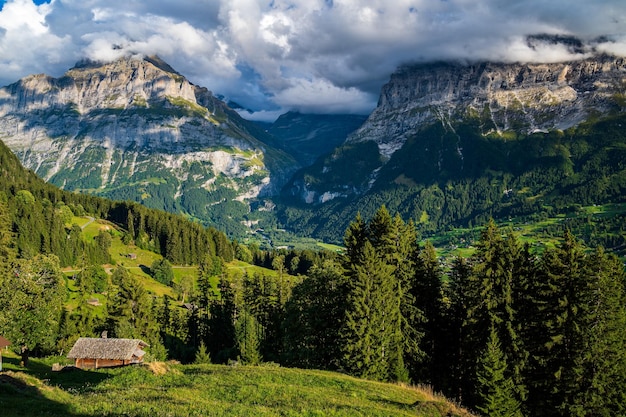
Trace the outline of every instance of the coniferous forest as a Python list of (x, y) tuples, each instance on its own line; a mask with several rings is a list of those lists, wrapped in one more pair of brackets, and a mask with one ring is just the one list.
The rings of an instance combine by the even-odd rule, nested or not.
[[(588, 248), (567, 230), (556, 246), (529, 246), (511, 230), (499, 227), (492, 221), (485, 224), (473, 254), (443, 263), (430, 243), (418, 241), (415, 225), (381, 207), (370, 220), (357, 215), (345, 232), (343, 253), (285, 250), (268, 253), (227, 239), (225, 235), (179, 216), (145, 208), (135, 203), (117, 202), (61, 191), (22, 169), (15, 157), (2, 145), (0, 155), (0, 328), (21, 354), (25, 367), (30, 356), (66, 354), (79, 336), (96, 336), (106, 330), (110, 337), (141, 338), (150, 344), (150, 355), (157, 360), (174, 359), (184, 363), (201, 362), (254, 364), (272, 362), (283, 366), (335, 370), (368, 379), (426, 384), (480, 413), (489, 416), (613, 416), (626, 414), (626, 304), (624, 264), (615, 256), (599, 248)], [(105, 230), (90, 240), (83, 237), (79, 226), (70, 224), (73, 216), (88, 216), (106, 220), (124, 230), (124, 240), (163, 256), (150, 267), (154, 279), (166, 285), (178, 285), (182, 299), (151, 295), (122, 265), (111, 265), (111, 236)], [(80, 271), (72, 278), (85, 298), (95, 293), (107, 294), (106, 314), (96, 314), (85, 302), (70, 311), (66, 306), (68, 290), (62, 268), (71, 266)], [(273, 274), (251, 273), (235, 276), (227, 275), (225, 263), (237, 259), (272, 269)], [(171, 265), (197, 265), (192, 283), (172, 282)]]

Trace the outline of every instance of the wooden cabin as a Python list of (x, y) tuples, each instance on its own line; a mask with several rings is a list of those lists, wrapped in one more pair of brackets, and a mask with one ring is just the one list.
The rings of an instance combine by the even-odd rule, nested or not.
[(142, 363), (145, 352), (142, 350), (149, 345), (141, 340), (137, 339), (95, 338), (79, 338), (74, 345), (68, 354), (68, 358), (75, 360), (75, 367), (82, 369), (96, 369), (104, 367), (114, 367)]

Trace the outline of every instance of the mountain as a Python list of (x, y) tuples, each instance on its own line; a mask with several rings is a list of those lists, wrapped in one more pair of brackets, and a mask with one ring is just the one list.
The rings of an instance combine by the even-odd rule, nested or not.
[(329, 240), (341, 241), (335, 230), (343, 230), (359, 211), (366, 219), (382, 204), (408, 218), (415, 218), (421, 231), (425, 233), (484, 222), (491, 216), (499, 218), (561, 213), (578, 205), (623, 201), (626, 194), (626, 134), (621, 126), (626, 122), (626, 60), (604, 54), (577, 61), (545, 64), (462, 63), (439, 63), (407, 66), (399, 69), (382, 89), (378, 106), (363, 125), (348, 137), (347, 141), (326, 157), (296, 174), (283, 190), (280, 218), (287, 228)]
[(268, 133), (277, 138), (276, 145), (291, 155), (303, 166), (309, 166), (320, 156), (330, 153), (333, 149), (342, 144), (351, 133), (361, 126), (366, 119), (366, 116), (356, 115), (303, 114), (298, 112), (289, 112), (280, 116), (268, 129)]
[(472, 65), (445, 63), (404, 67), (395, 73), (388, 84), (384, 86), (377, 107), (364, 125), (350, 137), (350, 142), (369, 141), (376, 142), (382, 155), (387, 158), (403, 146), (408, 139), (425, 126), (436, 122), (446, 124), (470, 117), (479, 119), (482, 134), (514, 131), (520, 133), (566, 129), (587, 120), (593, 113), (604, 114), (619, 107), (620, 96), (624, 94), (624, 73), (626, 66), (624, 59), (608, 56), (599, 56), (578, 61), (548, 64), (514, 64), (480, 63)]
[(91, 193), (114, 199), (138, 201), (150, 207), (182, 213), (237, 235), (245, 234), (246, 228), (241, 222), (250, 210), (248, 200), (275, 193), (289, 178), (298, 165), (292, 157), (268, 144), (273, 139), (256, 125), (245, 120), (205, 88), (194, 85), (156, 56), (139, 59), (125, 58), (109, 63), (82, 61), (59, 78), (42, 75), (29, 76), (0, 90), (0, 138), (16, 153), (23, 164), (48, 181), (65, 189)]

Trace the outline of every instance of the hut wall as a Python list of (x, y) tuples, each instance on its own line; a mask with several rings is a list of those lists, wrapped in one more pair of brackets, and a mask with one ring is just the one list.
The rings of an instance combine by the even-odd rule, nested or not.
[(119, 360), (103, 359), (81, 358), (76, 360), (75, 366), (82, 369), (93, 369), (107, 367), (112, 367), (125, 365), (128, 361)]

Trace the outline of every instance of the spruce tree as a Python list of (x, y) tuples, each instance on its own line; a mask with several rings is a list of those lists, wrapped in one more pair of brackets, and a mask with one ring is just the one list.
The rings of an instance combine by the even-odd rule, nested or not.
[(340, 346), (337, 341), (341, 326), (344, 321), (346, 301), (346, 293), (347, 281), (340, 266), (332, 261), (326, 261), (321, 265), (312, 267), (307, 278), (294, 288), (292, 297), (286, 305), (285, 319), (284, 360), (288, 365), (297, 367), (321, 369), (337, 369), (340, 355)]
[(477, 367), (477, 383), (478, 400), (476, 408), (484, 417), (523, 417), (520, 408), (520, 404), (516, 397), (516, 388), (510, 374), (507, 370), (506, 357), (502, 352), (496, 329), (492, 325), (486, 347), (483, 351)]
[(576, 411), (584, 415), (605, 416), (626, 415), (626, 398), (624, 394), (626, 387), (626, 277), (623, 264), (616, 256), (605, 253), (602, 248), (598, 248), (594, 253), (588, 256), (588, 273), (590, 289), (592, 297), (589, 315), (590, 321), (585, 330), (586, 335), (585, 368), (585, 385), (574, 401)]
[(261, 361), (259, 331), (259, 327), (257, 322), (253, 315), (245, 309), (240, 312), (240, 314), (235, 325), (235, 331), (239, 355), (238, 354), (239, 359), (243, 364), (250, 365), (258, 365)]
[(543, 318), (540, 332), (536, 332), (541, 341), (535, 344), (531, 354), (534, 363), (527, 379), (530, 390), (529, 409), (534, 415), (544, 415), (548, 412), (563, 416), (572, 415), (575, 399), (585, 381), (584, 357), (585, 353), (585, 330), (589, 322), (589, 309), (592, 301), (590, 289), (587, 280), (588, 275), (585, 266), (585, 257), (582, 247), (568, 230), (562, 243), (556, 249), (548, 249), (542, 256), (539, 280), (543, 281), (542, 291), (537, 298), (538, 312)]
[(421, 350), (425, 353), (422, 361), (415, 363), (413, 368), (414, 376), (421, 382), (432, 384), (439, 390), (441, 383), (441, 378), (445, 375), (441, 368), (444, 358), (440, 356), (443, 348), (442, 335), (443, 326), (442, 311), (443, 304), (442, 281), (442, 271), (433, 245), (428, 240), (423, 249), (418, 251), (416, 255), (413, 283), (411, 290), (416, 308), (423, 313), (424, 322), (421, 326), (424, 334), (421, 340)]
[(343, 366), (350, 374), (370, 379), (386, 380), (390, 378), (391, 363), (398, 360), (397, 351), (393, 349), (397, 330), (399, 311), (399, 305), (394, 293), (396, 289), (392, 275), (393, 267), (381, 262), (370, 242), (366, 240), (359, 258), (351, 267), (349, 274), (346, 320), (342, 333), (343, 359)]
[(443, 362), (447, 367), (443, 374), (448, 376), (448, 381), (442, 380), (442, 391), (459, 402), (466, 402), (467, 393), (471, 393), (475, 385), (473, 375), (469, 377), (468, 373), (474, 370), (474, 357), (471, 352), (466, 351), (467, 345), (466, 341), (468, 328), (466, 324), (471, 268), (467, 262), (466, 258), (458, 257), (454, 260), (450, 274), (449, 286), (443, 288), (450, 303), (443, 311), (446, 328), (441, 355), (445, 358)]
[(211, 358), (209, 353), (208, 353), (205, 345), (203, 341), (201, 343), (197, 350), (195, 355), (194, 364), (210, 364), (211, 362)]
[(547, 250), (542, 257), (540, 278), (543, 282), (537, 303), (537, 314), (542, 318), (539, 343), (532, 344), (531, 356), (533, 360), (527, 376), (530, 389), (528, 408), (533, 415), (586, 416), (602, 416), (623, 415), (626, 408), (626, 400), (623, 394), (626, 383), (626, 318), (623, 265), (615, 258), (607, 256), (601, 248), (591, 255), (585, 253), (583, 247), (568, 230), (558, 248)]
[[(514, 302), (515, 296), (513, 291), (516, 286), (515, 281), (519, 279), (518, 268), (520, 248), (516, 238), (510, 234), (504, 239), (492, 219), (483, 231), (475, 253), (471, 258), (472, 269), (467, 289), (467, 317), (465, 325), (467, 337), (464, 350), (468, 354), (478, 354), (489, 338), (490, 327), (494, 325), (504, 353), (509, 359), (510, 365), (508, 372), (515, 383), (517, 400), (522, 401), (526, 395), (526, 389), (522, 377), (522, 372), (526, 362), (526, 355), (519, 332)], [(468, 391), (468, 404), (472, 405), (474, 400)], [(470, 371), (467, 375), (471, 378), (475, 372)], [(472, 381), (468, 380), (466, 385), (471, 387)]]

